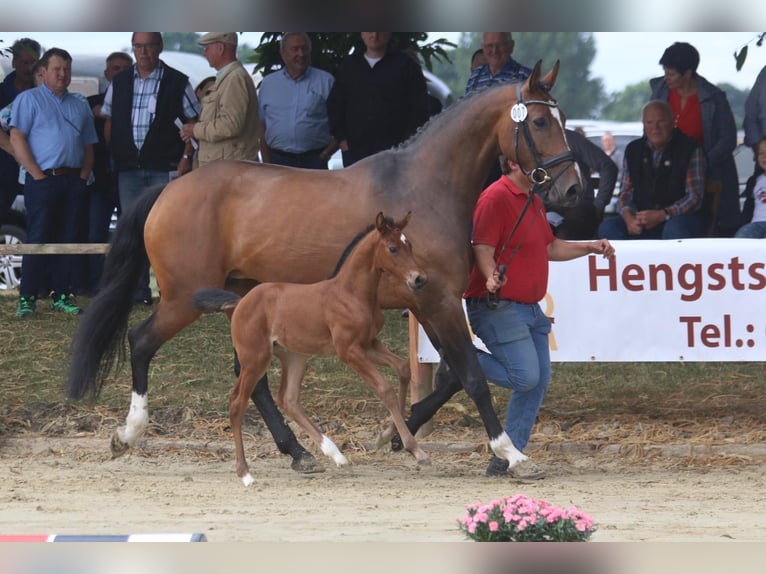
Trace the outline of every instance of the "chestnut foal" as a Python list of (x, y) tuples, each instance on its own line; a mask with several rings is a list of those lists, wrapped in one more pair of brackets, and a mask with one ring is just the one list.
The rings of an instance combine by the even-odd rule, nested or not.
[[(410, 220), (411, 212), (397, 223), (379, 212), (373, 225), (349, 245), (330, 279), (312, 284), (262, 283), (242, 297), (228, 291), (208, 288), (197, 291), (193, 299), (193, 306), (203, 312), (228, 311), (231, 315), (231, 337), (242, 368), (237, 381), (229, 396), (229, 411), (236, 452), (237, 474), (246, 487), (253, 482), (245, 456), (242, 438), (242, 420), (256, 384), (267, 371), (273, 354), (281, 361), (282, 373), (277, 399), (278, 405), (306, 431), (323, 452), (340, 467), (349, 463), (338, 448), (304, 412), (300, 402), (301, 385), (308, 359), (313, 355), (336, 356), (361, 375), (389, 410), (406, 449), (423, 465), (431, 462), (407, 427), (403, 415), (405, 397), (410, 375), (408, 363), (391, 352), (376, 338), (385, 321), (378, 300), (378, 287), (384, 271), (395, 282), (399, 281), (412, 291), (417, 291), (426, 284), (427, 277), (414, 260), (411, 245), (402, 231)], [(396, 371), (400, 380), (399, 401), (391, 386), (374, 365), (388, 365)], [(380, 436), (393, 434), (392, 426)]]

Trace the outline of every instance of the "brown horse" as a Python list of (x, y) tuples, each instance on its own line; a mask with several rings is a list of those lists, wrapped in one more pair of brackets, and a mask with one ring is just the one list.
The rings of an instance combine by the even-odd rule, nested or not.
[[(409, 382), (409, 367), (406, 361), (390, 352), (376, 337), (385, 322), (378, 300), (379, 284), (384, 271), (392, 281), (403, 283), (414, 293), (426, 284), (427, 278), (413, 259), (412, 246), (403, 233), (411, 214), (397, 222), (385, 217), (381, 211), (373, 225), (355, 239), (341, 258), (337, 272), (329, 279), (314, 284), (266, 283), (257, 286), (242, 298), (229, 291), (208, 288), (196, 291), (192, 305), (204, 312), (230, 311), (231, 315), (231, 335), (241, 368), (238, 380), (229, 397), (229, 411), (236, 452), (237, 474), (247, 487), (253, 482), (245, 456), (242, 438), (242, 420), (257, 382), (265, 375), (273, 355), (278, 357), (282, 366), (282, 376), (277, 398), (278, 405), (307, 432), (324, 454), (333, 459), (339, 467), (349, 463), (335, 444), (303, 411), (300, 401), (301, 385), (308, 359), (313, 355), (336, 356), (359, 373), (388, 409), (405, 447), (421, 465), (430, 460), (407, 428), (403, 414), (405, 395)], [(400, 399), (377, 368), (376, 364), (390, 366), (398, 373), (400, 381)]]
[[(147, 253), (161, 292), (160, 303), (149, 318), (129, 330), (133, 396), (125, 425), (113, 434), (112, 451), (116, 456), (133, 446), (148, 424), (148, 365), (161, 345), (201, 315), (190, 303), (194, 292), (203, 287), (224, 287), (242, 294), (259, 282), (312, 283), (327, 277), (350, 238), (379, 212), (412, 211), (419, 225), (410, 232), (429, 282), (417, 292), (384, 276), (378, 293), (382, 308), (410, 308), (460, 383), (438, 386), (432, 395), (412, 406), (407, 428), (413, 433), (462, 386), (477, 406), (494, 452), (512, 465), (523, 459), (506, 434), (492, 406), (489, 389), (476, 357), (460, 301), (471, 264), (470, 231), (473, 210), (489, 170), (501, 152), (523, 167), (532, 182), (545, 187), (552, 203), (572, 205), (581, 191), (581, 180), (565, 138), (561, 113), (548, 91), (554, 86), (560, 65), (543, 77), (539, 61), (525, 84), (503, 84), (464, 98), (430, 121), (402, 146), (373, 155), (344, 170), (324, 172), (237, 161), (215, 161), (170, 183), (162, 191), (146, 192), (133, 209), (123, 214), (105, 264), (101, 289), (81, 318), (73, 342), (66, 396), (79, 399), (90, 391), (95, 395), (122, 349), (131, 306), (131, 295)], [(253, 397), (280, 450), (293, 456), (293, 469), (312, 469), (316, 461), (297, 441), (273, 402), (265, 379), (256, 386)]]

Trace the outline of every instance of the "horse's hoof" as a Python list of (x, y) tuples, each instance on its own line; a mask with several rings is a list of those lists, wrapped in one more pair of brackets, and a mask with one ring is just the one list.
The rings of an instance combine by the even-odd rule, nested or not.
[(117, 458), (123, 455), (130, 449), (130, 445), (121, 440), (121, 439), (116, 432), (111, 438), (110, 447), (112, 458)]
[(395, 433), (391, 439), (391, 450), (395, 452), (401, 451), (403, 448), (403, 443), (399, 433)]
[(241, 477), (242, 482), (245, 487), (248, 487), (252, 485), (254, 481), (254, 479), (250, 473), (247, 473), (245, 476)]
[(426, 457), (427, 458), (419, 459), (417, 460), (417, 464), (420, 466), (431, 466), (432, 462), (430, 458)]
[(309, 453), (305, 453), (300, 456), (293, 459), (291, 466), (292, 470), (306, 474), (320, 473), (325, 471), (325, 469), (322, 465), (318, 463), (315, 457)]

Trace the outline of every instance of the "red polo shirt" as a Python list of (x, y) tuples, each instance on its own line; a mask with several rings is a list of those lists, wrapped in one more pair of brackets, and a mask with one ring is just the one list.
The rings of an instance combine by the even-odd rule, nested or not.
[[(473, 243), (495, 246), (495, 263), (509, 265), (506, 274), (508, 280), (498, 294), (499, 298), (525, 303), (537, 303), (546, 295), (548, 277), (548, 260), (547, 247), (555, 238), (549, 226), (541, 199), (535, 195), (522, 220), (510, 240), (508, 238), (527, 201), (527, 194), (519, 188), (507, 176), (502, 176), (481, 193), (473, 215)], [(481, 298), (487, 296), (486, 279), (474, 264), (470, 274), (468, 286), (464, 294), (464, 298)]]

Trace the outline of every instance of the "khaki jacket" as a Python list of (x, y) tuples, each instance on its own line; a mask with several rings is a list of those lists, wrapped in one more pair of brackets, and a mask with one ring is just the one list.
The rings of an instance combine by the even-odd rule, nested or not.
[(237, 159), (258, 161), (259, 141), (259, 121), (257, 96), (253, 80), (242, 64), (238, 60), (224, 76), (216, 81), (210, 93), (202, 99), (202, 109), (198, 122), (194, 127), (194, 136), (199, 143), (198, 157), (200, 165), (219, 159)]

